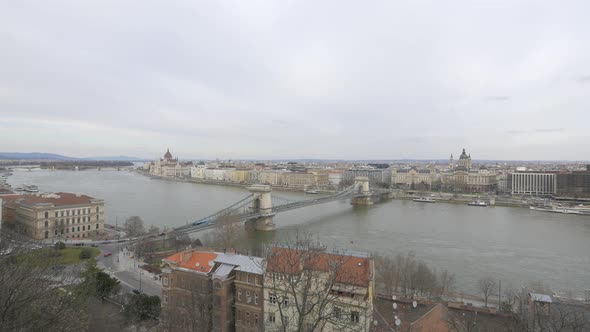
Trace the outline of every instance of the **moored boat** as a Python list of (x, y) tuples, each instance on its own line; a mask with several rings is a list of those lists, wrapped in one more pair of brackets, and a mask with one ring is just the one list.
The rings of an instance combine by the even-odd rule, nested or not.
[(433, 199), (429, 197), (421, 197), (413, 199), (414, 202), (431, 203), (436, 203), (436, 200)]
[(469, 206), (483, 207), (487, 207), (489, 204), (486, 202), (478, 199), (474, 201), (468, 203)]

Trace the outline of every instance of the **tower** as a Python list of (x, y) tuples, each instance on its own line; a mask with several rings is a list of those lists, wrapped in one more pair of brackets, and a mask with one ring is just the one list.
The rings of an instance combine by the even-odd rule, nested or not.
[(452, 170), (454, 167), (454, 161), (452, 153), (450, 156), (449, 166), (449, 170), (450, 169)]

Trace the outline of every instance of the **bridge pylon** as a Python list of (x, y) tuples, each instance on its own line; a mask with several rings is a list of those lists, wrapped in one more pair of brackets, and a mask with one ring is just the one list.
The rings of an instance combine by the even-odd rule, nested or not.
[(362, 176), (356, 176), (354, 183), (354, 190), (363, 196), (359, 196), (352, 199), (351, 202), (352, 205), (366, 205), (364, 206), (372, 205), (370, 190), (369, 185), (369, 178)]
[(260, 216), (259, 216), (249, 222), (254, 222), (254, 226), (256, 230), (261, 231), (270, 231), (275, 230), (275, 225), (273, 222), (273, 217), (276, 213), (273, 212), (271, 192), (271, 187), (267, 185), (254, 185), (247, 188), (254, 196), (252, 203), (251, 210), (260, 213)]

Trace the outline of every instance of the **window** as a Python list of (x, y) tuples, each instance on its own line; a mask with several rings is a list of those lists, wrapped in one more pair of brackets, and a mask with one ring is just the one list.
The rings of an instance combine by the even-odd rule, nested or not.
[(48, 222), (49, 221), (45, 220), (45, 228), (49, 227), (48, 226)]
[(46, 240), (48, 237), (48, 231), (44, 231), (46, 232), (44, 233)]
[(254, 279), (254, 283), (257, 284), (258, 284), (258, 276), (255, 276)]
[(358, 323), (359, 321), (360, 315), (358, 311), (351, 311), (351, 322), (354, 323)]
[(67, 216), (70, 216), (70, 210), (67, 210), (66, 213)]
[(249, 325), (250, 325), (250, 313), (248, 312), (246, 312), (246, 324)]
[(250, 283), (250, 275), (248, 274), (246, 274), (246, 282), (249, 283)]
[(99, 219), (99, 216), (97, 214), (96, 216), (96, 221), (100, 220)]
[(168, 278), (169, 277), (165, 276), (162, 278), (162, 283), (164, 286), (168, 286)]
[(168, 295), (169, 294), (165, 293), (163, 295), (163, 301), (164, 303), (168, 303)]
[(242, 301), (242, 290), (240, 289), (238, 289), (238, 300), (241, 301)]
[(58, 213), (59, 212), (55, 211), (55, 217), (58, 217)]
[(48, 212), (43, 213), (45, 214), (45, 218), (49, 218), (49, 212)]
[(271, 323), (275, 323), (276, 321), (276, 317), (274, 313), (269, 313), (268, 317), (268, 321)]
[(72, 233), (75, 232), (75, 227), (72, 227), (71, 229)]
[(259, 318), (258, 314), (255, 314), (254, 317), (254, 322), (255, 326), (257, 326), (259, 322)]
[(99, 224), (96, 224), (96, 229), (99, 229)]
[(96, 207), (96, 213), (99, 213), (99, 207)]
[(251, 302), (251, 298), (250, 293), (248, 290), (246, 293), (246, 297), (247, 303), (250, 303)]
[(63, 226), (64, 224), (64, 220), (62, 220), (64, 219), (60, 220), (60, 226)]
[(269, 295), (269, 303), (271, 304), (275, 304), (277, 303), (277, 299), (276, 294), (272, 293), (270, 294)]
[(60, 216), (63, 217), (64, 215), (64, 211), (60, 211)]
[(82, 230), (84, 231), (85, 230), (85, 226), (82, 226)]
[(58, 234), (58, 230), (56, 228), (54, 231), (55, 236), (56, 235)]
[(69, 233), (69, 228), (66, 228), (66, 233)]
[(286, 296), (283, 300), (283, 307), (288, 307), (289, 305), (289, 298), (287, 297)]
[(254, 304), (258, 304), (258, 294), (256, 294), (258, 293), (254, 294)]
[(77, 230), (79, 233), (80, 229), (80, 226), (77, 226)]
[(333, 315), (335, 320), (340, 320), (341, 318), (341, 312), (342, 312), (340, 307), (334, 307), (333, 310)]

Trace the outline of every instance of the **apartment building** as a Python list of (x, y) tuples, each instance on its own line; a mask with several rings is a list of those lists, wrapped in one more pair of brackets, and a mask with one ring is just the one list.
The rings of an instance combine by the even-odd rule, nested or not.
[(264, 292), (264, 331), (295, 331), (302, 327), (305, 331), (369, 331), (372, 322), (374, 293), (374, 262), (368, 255), (362, 254), (342, 253), (313, 250), (302, 251), (285, 248), (273, 248), (272, 253), (267, 262), (263, 288)]
[(60, 192), (56, 193), (31, 195), (21, 195), (4, 203), (5, 218), (4, 222), (11, 225), (18, 231), (36, 240), (53, 239), (58, 240), (101, 237), (104, 233), (104, 200), (95, 198), (85, 195), (71, 193)]
[(162, 293), (162, 308), (168, 319), (168, 326), (177, 331), (259, 331), (254, 324), (256, 317), (262, 317), (261, 302), (262, 292), (260, 288), (256, 294), (250, 289), (256, 289), (255, 280), (262, 280), (262, 259), (248, 256), (228, 254), (199, 250), (188, 250), (173, 255), (163, 260)]

